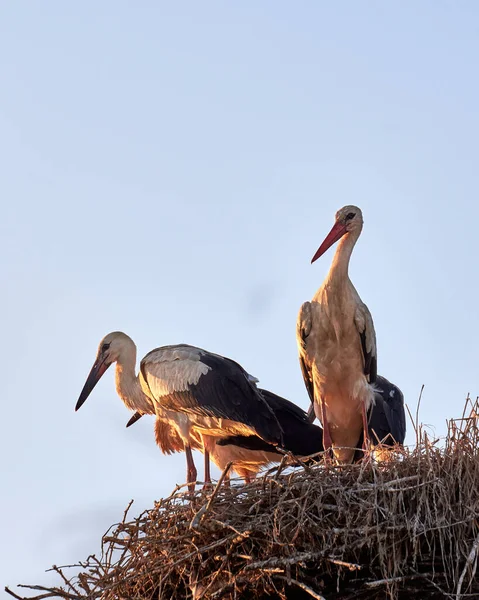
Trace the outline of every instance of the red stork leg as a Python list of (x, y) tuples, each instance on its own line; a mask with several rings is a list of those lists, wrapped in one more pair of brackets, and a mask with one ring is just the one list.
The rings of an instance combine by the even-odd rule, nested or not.
[(203, 488), (205, 489), (211, 485), (210, 464), (210, 457), (209, 453), (206, 449), (204, 452), (204, 484)]
[(210, 462), (210, 454), (208, 448), (215, 444), (215, 440), (211, 436), (201, 433), (200, 435), (202, 443), (204, 456), (204, 482), (203, 489), (207, 488), (211, 485)]
[(194, 462), (191, 448), (189, 444), (185, 446), (185, 450), (187, 462), (187, 481), (190, 492), (195, 492), (195, 485), (197, 478), (197, 471)]

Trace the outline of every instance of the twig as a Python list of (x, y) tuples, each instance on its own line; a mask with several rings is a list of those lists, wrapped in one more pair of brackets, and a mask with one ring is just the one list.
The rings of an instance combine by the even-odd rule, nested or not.
[(317, 600), (326, 600), (325, 597), (315, 591), (305, 584), (297, 580), (292, 578), (288, 581), (286, 577), (277, 575), (279, 576), (275, 578), (284, 580), (288, 582), (289, 583), (293, 584), (302, 589), (309, 594), (309, 595)]
[(456, 600), (460, 600), (461, 595), (461, 591), (464, 579), (467, 571), (470, 566), (476, 559), (477, 552), (479, 545), (479, 534), (475, 539), (472, 546), (471, 550), (469, 554), (458, 582), (456, 594)]
[(233, 463), (229, 462), (224, 469), (209, 500), (207, 504), (200, 508), (193, 518), (190, 524), (190, 529), (194, 529), (198, 527), (204, 515), (208, 513), (214, 500), (218, 494), (219, 490)]
[(345, 567), (352, 571), (356, 570), (360, 570), (362, 569), (361, 565), (354, 563), (348, 562), (341, 560), (328, 557), (325, 557), (325, 560), (334, 564)]
[[(416, 417), (415, 421), (416, 427), (416, 432), (418, 431), (419, 427), (419, 413), (422, 397), (423, 392), (425, 385), (424, 387), (424, 383), (421, 388), (421, 389), (418, 400), (416, 410)], [(418, 442), (420, 440), (417, 440), (417, 444)]]
[(366, 588), (375, 588), (394, 583), (398, 583), (413, 579), (420, 577), (420, 575), (407, 575), (405, 576), (401, 576), (372, 581), (363, 583)]
[(10, 595), (18, 600), (23, 600), (22, 597), (19, 596), (12, 591), (6, 586), (5, 585), (4, 591)]

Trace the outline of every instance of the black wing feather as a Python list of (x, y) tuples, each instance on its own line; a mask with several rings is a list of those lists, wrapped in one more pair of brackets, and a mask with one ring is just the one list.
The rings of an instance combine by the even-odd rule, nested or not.
[(298, 420), (302, 422), (308, 422), (307, 413), (302, 408), (290, 401), (266, 389), (260, 388), (260, 391), (266, 401), (277, 417), (281, 424), (282, 421), (288, 418)]
[(313, 382), (311, 377), (311, 373), (306, 364), (302, 356), (299, 357), (300, 366), (302, 373), (305, 385), (310, 399), (313, 404), (314, 402), (314, 387)]
[(259, 437), (254, 435), (248, 436), (237, 435), (235, 436), (230, 436), (217, 440), (216, 444), (220, 446), (227, 446), (231, 445), (240, 447), (249, 450), (258, 451), (272, 452), (282, 456), (282, 453), (278, 451), (276, 447), (266, 442)]
[[(310, 332), (311, 324), (311, 302), (305, 302), (301, 307), (297, 323), (297, 341), (301, 348), (299, 356), (299, 361), (301, 370), (306, 388), (311, 401), (314, 405), (314, 387), (311, 374), (311, 371), (306, 363), (302, 352), (306, 353), (306, 340)], [(309, 323), (309, 328), (306, 332), (305, 326), (306, 322)]]
[(377, 441), (376, 436), (387, 445), (394, 445), (395, 442), (400, 444), (404, 443), (406, 432), (406, 419), (404, 405), (404, 397), (400, 389), (383, 377), (378, 376), (376, 382), (377, 391), (375, 395), (375, 405), (372, 407), (369, 419), (369, 428), (373, 441)]
[[(318, 426), (304, 422), (303, 424), (292, 429), (287, 428), (284, 432), (284, 442), (281, 448), (285, 451), (300, 457), (318, 453), (324, 451), (323, 440), (323, 430)], [(217, 441), (216, 444), (222, 446), (233, 445), (250, 450), (259, 450), (281, 454), (273, 445), (269, 444), (257, 436), (228, 436)]]
[[(307, 413), (293, 403), (267, 390), (262, 389), (261, 392), (277, 418), (283, 431), (283, 443), (280, 448), (297, 456), (306, 456), (323, 451), (323, 431), (321, 427), (309, 423), (307, 419)], [(254, 436), (230, 436), (218, 441), (217, 445), (236, 445), (246, 449), (255, 450), (274, 451), (273, 447)]]

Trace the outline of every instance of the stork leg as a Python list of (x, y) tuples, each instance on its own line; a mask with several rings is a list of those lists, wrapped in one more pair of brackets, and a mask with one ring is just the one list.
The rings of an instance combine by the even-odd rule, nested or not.
[(204, 453), (204, 484), (203, 488), (206, 488), (211, 485), (210, 464), (210, 457), (209, 453), (205, 448)]
[(190, 492), (194, 492), (195, 488), (195, 484), (197, 479), (197, 471), (194, 462), (191, 447), (188, 443), (185, 446), (185, 451), (187, 462), (187, 481)]
[(201, 431), (200, 435), (203, 448), (204, 460), (204, 482), (203, 489), (208, 488), (211, 484), (210, 461), (210, 455), (209, 448), (214, 448), (216, 442), (214, 437), (209, 436), (202, 432)]

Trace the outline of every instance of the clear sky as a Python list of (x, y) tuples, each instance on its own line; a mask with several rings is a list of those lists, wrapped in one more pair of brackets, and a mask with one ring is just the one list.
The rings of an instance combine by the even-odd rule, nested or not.
[(123, 330), (137, 342), (139, 357), (156, 346), (185, 342), (234, 358), (268, 388), (306, 407), (307, 398), (297, 359), (295, 324), (300, 303), (309, 300), (329, 269), (332, 250), (311, 267), (311, 257), (330, 228), (337, 208), (354, 203), (363, 209), (365, 226), (352, 258), (350, 277), (375, 318), (380, 372), (400, 386), (413, 409), (422, 384), (426, 384), (420, 416), (442, 436), (447, 418), (461, 415), (465, 394), (478, 395), (478, 254), (479, 6), (476, 1), (256, 2), (129, 2), (117, 0), (70, 2), (0, 2), (0, 234), (2, 407), (0, 584), (45, 583), (56, 579), (43, 571), (53, 565), (75, 562), (98, 550), (100, 537), (133, 497), (135, 514), (185, 480), (184, 456), (163, 457), (154, 444), (152, 418), (145, 418), (129, 431), (124, 427), (130, 415), (115, 393), (112, 370), (107, 373), (78, 414), (73, 409), (102, 337), (111, 330)]

